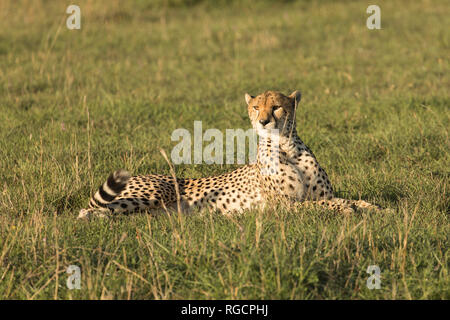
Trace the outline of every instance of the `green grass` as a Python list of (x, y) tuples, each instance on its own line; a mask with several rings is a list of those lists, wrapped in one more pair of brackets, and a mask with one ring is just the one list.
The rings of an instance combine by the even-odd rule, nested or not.
[[(0, 299), (10, 299), (328, 299), (450, 299), (449, 252), (449, 86), (450, 9), (446, 1), (380, 1), (382, 30), (366, 29), (366, 2), (309, 1), (220, 4), (219, 8), (197, 1), (145, 1), (77, 2), (82, 12), (81, 31), (65, 29), (67, 1), (0, 1)], [(194, 120), (203, 120), (203, 128), (249, 128), (243, 93), (257, 94), (272, 88), (287, 94), (298, 88), (304, 95), (297, 114), (299, 136), (309, 145), (327, 171), (340, 196), (371, 201), (393, 209), (395, 213), (365, 213), (341, 216), (327, 211), (274, 208), (230, 218), (206, 212), (182, 216), (136, 214), (86, 223), (75, 220), (80, 208), (86, 207), (91, 192), (114, 170), (124, 167), (135, 174), (169, 173), (169, 168), (158, 149), (169, 151), (177, 144), (169, 139), (174, 128), (192, 129)], [(226, 172), (236, 166), (184, 165), (175, 167), (178, 176), (197, 177)], [(81, 267), (81, 290), (67, 290), (65, 269), (72, 263)], [(366, 285), (368, 265), (378, 265), (381, 270), (381, 290), (369, 290)]]

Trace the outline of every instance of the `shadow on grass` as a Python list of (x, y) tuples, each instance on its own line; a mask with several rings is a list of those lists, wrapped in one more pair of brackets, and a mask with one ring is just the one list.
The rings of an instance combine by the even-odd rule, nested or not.
[(54, 200), (54, 204), (57, 215), (61, 215), (74, 212), (79, 210), (81, 204), (81, 207), (87, 207), (91, 194), (87, 197), (84, 195), (89, 194), (88, 187), (84, 187), (73, 191), (71, 194), (60, 197), (58, 199)]

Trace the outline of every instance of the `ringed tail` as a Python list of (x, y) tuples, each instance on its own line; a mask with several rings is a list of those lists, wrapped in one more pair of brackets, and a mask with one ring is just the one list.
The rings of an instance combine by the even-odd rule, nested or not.
[(131, 176), (129, 172), (123, 169), (120, 169), (110, 174), (107, 180), (104, 184), (100, 186), (98, 190), (90, 200), (89, 205), (90, 208), (100, 208), (98, 207), (106, 208), (109, 203), (111, 202), (124, 190), (127, 183)]

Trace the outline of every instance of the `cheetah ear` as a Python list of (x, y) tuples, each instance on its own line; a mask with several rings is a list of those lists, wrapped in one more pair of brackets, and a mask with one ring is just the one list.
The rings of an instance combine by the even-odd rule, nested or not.
[(297, 90), (292, 93), (291, 94), (289, 97), (295, 99), (295, 108), (300, 101), (301, 99), (301, 92)]
[(252, 96), (247, 93), (245, 95), (245, 100), (247, 104), (249, 104), (251, 99), (255, 98), (253, 97), (255, 96)]

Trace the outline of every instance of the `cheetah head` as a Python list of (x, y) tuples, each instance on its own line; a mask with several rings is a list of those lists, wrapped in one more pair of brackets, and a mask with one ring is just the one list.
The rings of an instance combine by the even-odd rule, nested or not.
[(286, 96), (279, 92), (271, 91), (267, 91), (255, 97), (245, 93), (245, 99), (248, 106), (248, 113), (253, 127), (259, 135), (272, 131), (273, 129), (277, 129), (279, 134), (283, 136), (290, 136), (293, 130), (295, 130), (295, 112), (298, 104), (301, 98), (301, 93), (298, 91), (294, 91), (291, 95)]

